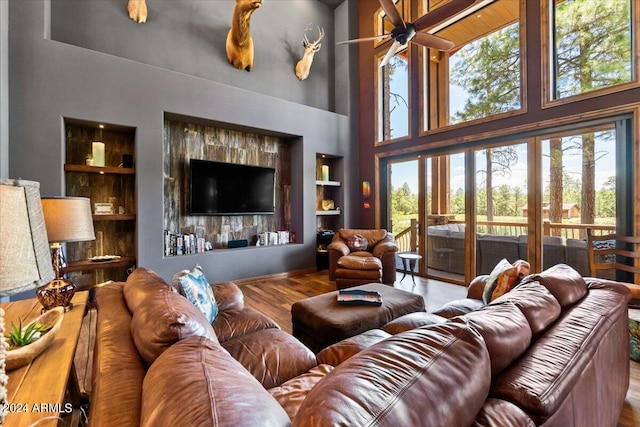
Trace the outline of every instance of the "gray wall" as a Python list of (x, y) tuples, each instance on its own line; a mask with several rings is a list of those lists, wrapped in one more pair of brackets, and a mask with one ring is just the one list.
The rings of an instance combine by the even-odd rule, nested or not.
[[(164, 55), (163, 64), (174, 64), (199, 59), (183, 52), (175, 59), (174, 50), (161, 48), (172, 39), (172, 32), (181, 22), (155, 27), (148, 25), (166, 18), (158, 14), (146, 24), (134, 24), (120, 9), (124, 1), (89, 1), (34, 0), (9, 2), (9, 176), (40, 181), (42, 194), (47, 196), (64, 194), (64, 142), (63, 117), (136, 127), (136, 150), (138, 225), (138, 264), (152, 269), (168, 279), (179, 270), (200, 262), (212, 281), (227, 280), (272, 274), (312, 267), (315, 263), (315, 156), (317, 152), (345, 156), (346, 164), (355, 164), (354, 147), (349, 116), (328, 111), (333, 109), (333, 77), (315, 87), (310, 80), (322, 75), (322, 61), (308, 82), (299, 82), (289, 67), (272, 68), (268, 77), (259, 67), (267, 67), (269, 53), (259, 53), (255, 71), (249, 73), (232, 68), (214, 46), (215, 57), (206, 59), (208, 66), (219, 71), (220, 81), (153, 64), (147, 64), (128, 57), (131, 52), (150, 51), (153, 58)], [(163, 122), (165, 114), (185, 116), (297, 136), (300, 142), (293, 145), (292, 157), (302, 161), (292, 166), (292, 179), (301, 179), (303, 191), (291, 198), (303, 207), (297, 234), (299, 244), (279, 247), (226, 250), (197, 255), (163, 258), (163, 156), (162, 152)], [(121, 44), (110, 44), (107, 53), (48, 38), (48, 18), (61, 19), (55, 10), (49, 15), (49, 7), (69, 7), (69, 4), (99, 9), (84, 11), (84, 19), (73, 13), (68, 23), (78, 20), (93, 42), (99, 40), (102, 30), (107, 37), (118, 37)], [(253, 18), (269, 19), (267, 6), (284, 8), (289, 13), (289, 4), (312, 4), (313, 18), (333, 19), (329, 8), (314, 1), (285, 1), (265, 0), (264, 10), (257, 11)], [(161, 2), (156, 0), (151, 12), (174, 5), (189, 5), (189, 13), (182, 18), (191, 32), (195, 29), (191, 23), (205, 2)], [(350, 90), (349, 76), (338, 75), (341, 90)], [(349, 200), (353, 183), (345, 185), (345, 199)], [(340, 111), (348, 111), (352, 107), (341, 105), (353, 98), (341, 99)], [(321, 97), (323, 108), (307, 105)], [(345, 225), (349, 224), (355, 213), (346, 211)], [(280, 38), (289, 33), (276, 30), (272, 34)], [(151, 32), (143, 37), (133, 36), (134, 32)], [(340, 18), (345, 25), (356, 17)], [(107, 29), (114, 24), (119, 29), (115, 33)], [(266, 80), (265, 85), (256, 77), (260, 73)], [(269, 49), (283, 50), (283, 43)], [(341, 13), (354, 10), (354, 3)], [(188, 50), (194, 42), (192, 38), (184, 50)], [(303, 28), (308, 19), (300, 17)], [(60, 28), (56, 27), (54, 32), (60, 37)], [(132, 34), (129, 39), (120, 32)]]
[[(125, 0), (52, 0), (51, 17), (51, 39), (202, 78), (326, 110), (333, 111), (334, 52), (336, 48), (333, 29), (334, 17), (333, 9), (315, 0), (264, 0), (263, 5), (254, 12), (251, 19), (251, 33), (254, 40), (255, 52), (254, 68), (249, 72), (240, 72), (229, 65), (226, 59), (225, 44), (235, 4), (234, 0), (148, 0), (149, 19), (142, 25), (128, 19)], [(304, 27), (311, 22), (315, 28), (308, 36), (313, 39), (318, 25), (327, 29), (321, 49), (315, 56), (310, 77), (302, 83), (294, 75), (294, 66), (303, 55), (302, 36)]]
[(8, 130), (9, 126), (8, 109), (8, 99), (9, 101), (8, 86), (9, 82), (8, 77), (8, 2), (0, 1), (0, 178), (8, 178), (9, 174), (8, 143)]

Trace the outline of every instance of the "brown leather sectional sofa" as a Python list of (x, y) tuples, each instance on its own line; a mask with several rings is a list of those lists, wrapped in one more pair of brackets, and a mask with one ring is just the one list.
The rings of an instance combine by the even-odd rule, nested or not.
[(627, 303), (630, 297), (627, 287), (619, 283), (582, 277), (569, 267), (561, 264), (540, 274), (526, 277), (518, 287), (484, 307), (452, 319), (425, 313), (410, 313), (382, 327), (337, 343), (314, 355), (262, 315), (243, 306), (240, 291), (231, 283), (212, 285), (221, 310), (211, 329), (152, 273), (137, 270), (126, 283), (110, 284), (97, 291), (98, 327), (89, 422), (94, 426), (174, 425), (195, 426), (266, 426), (270, 425), (317, 426), (334, 425), (357, 426), (616, 426), (629, 382)]

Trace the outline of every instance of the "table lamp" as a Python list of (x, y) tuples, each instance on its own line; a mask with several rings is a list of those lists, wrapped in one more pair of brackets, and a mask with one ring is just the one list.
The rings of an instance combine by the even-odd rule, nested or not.
[(48, 238), (52, 249), (51, 261), (55, 272), (55, 279), (36, 290), (37, 296), (44, 308), (44, 311), (60, 305), (67, 311), (72, 308), (71, 300), (75, 292), (75, 285), (70, 281), (62, 277), (61, 271), (66, 265), (61, 243), (95, 240), (95, 236), (91, 211), (91, 204), (89, 198), (75, 197), (47, 197), (42, 199), (42, 205)]
[[(25, 180), (0, 179), (0, 296), (5, 297), (33, 289), (46, 283), (55, 277), (51, 264), (46, 231), (40, 198), (39, 183)], [(0, 308), (0, 404), (4, 405), (7, 400), (7, 392), (6, 388), (8, 379), (5, 373), (5, 362), (8, 346), (4, 337), (4, 312)], [(0, 425), (3, 425), (4, 411), (0, 411)]]
[(54, 278), (54, 272), (52, 268), (42, 207), (40, 200), (39, 183), (25, 180), (0, 179), (0, 297), (8, 296), (33, 289), (46, 283)]

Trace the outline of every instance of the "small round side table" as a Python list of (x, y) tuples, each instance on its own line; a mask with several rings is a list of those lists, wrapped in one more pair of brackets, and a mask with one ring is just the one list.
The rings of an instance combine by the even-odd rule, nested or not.
[[(413, 284), (415, 285), (414, 271), (417, 260), (423, 259), (421, 255), (413, 253), (398, 253), (398, 257), (402, 260), (404, 272), (402, 279), (401, 278), (400, 283), (405, 277), (408, 271), (411, 276)], [(409, 261), (409, 270), (407, 267), (407, 261)]]

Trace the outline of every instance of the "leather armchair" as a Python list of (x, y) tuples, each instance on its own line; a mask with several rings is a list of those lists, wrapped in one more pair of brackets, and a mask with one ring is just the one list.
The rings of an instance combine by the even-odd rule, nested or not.
[[(382, 283), (391, 284), (395, 283), (396, 273), (396, 259), (397, 248), (393, 234), (384, 229), (364, 230), (366, 229), (340, 229), (334, 236), (333, 240), (327, 247), (329, 259), (329, 279), (335, 282), (336, 278), (335, 273), (338, 267), (338, 262), (341, 257), (349, 255), (366, 257), (373, 256), (379, 259), (382, 263)], [(348, 240), (356, 234), (359, 234), (367, 239), (367, 247), (365, 251), (351, 251), (348, 244)]]

